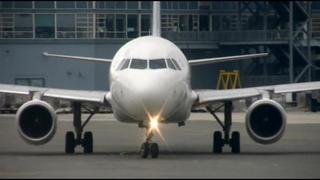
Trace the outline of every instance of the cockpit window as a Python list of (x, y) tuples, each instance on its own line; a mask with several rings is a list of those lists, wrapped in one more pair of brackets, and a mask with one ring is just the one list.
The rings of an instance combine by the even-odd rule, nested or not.
[(123, 64), (122, 62), (122, 65), (120, 69), (120, 70), (124, 70), (124, 69), (128, 68), (128, 67), (130, 63), (130, 59), (125, 59)]
[(126, 59), (123, 59), (119, 64), (117, 68), (117, 70), (120, 70), (124, 63), (125, 63)]
[(147, 62), (148, 62), (147, 60), (139, 59), (132, 59), (132, 61), (130, 67), (132, 69), (146, 69), (147, 67)]
[(179, 65), (176, 61), (175, 59), (171, 58), (171, 59), (174, 64), (176, 68), (176, 69), (181, 70), (180, 66)]
[(172, 69), (176, 70), (176, 68), (171, 59), (166, 59), (168, 67)]
[[(138, 59), (132, 58), (134, 59), (123, 59), (123, 61), (119, 64), (118, 69), (119, 70), (123, 70), (129, 68), (130, 65), (130, 69), (148, 69), (146, 68), (153, 69), (164, 69), (169, 68), (175, 70), (181, 70), (181, 69), (178, 63), (173, 58), (161, 59), (153, 59), (149, 60), (143, 59)], [(149, 62), (149, 67), (148, 65)]]
[(165, 69), (166, 67), (166, 63), (164, 59), (152, 59), (154, 60), (150, 60), (149, 63), (149, 68), (152, 69)]

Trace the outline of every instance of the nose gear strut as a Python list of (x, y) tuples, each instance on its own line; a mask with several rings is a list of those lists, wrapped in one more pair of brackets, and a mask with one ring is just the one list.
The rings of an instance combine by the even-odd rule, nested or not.
[(154, 132), (155, 130), (150, 128), (150, 126), (147, 126), (146, 129), (146, 139), (145, 141), (141, 146), (140, 150), (140, 154), (141, 158), (147, 158), (149, 154), (150, 154), (152, 158), (157, 158), (159, 155), (159, 147), (157, 143), (152, 142), (152, 140), (151, 140), (154, 134)]

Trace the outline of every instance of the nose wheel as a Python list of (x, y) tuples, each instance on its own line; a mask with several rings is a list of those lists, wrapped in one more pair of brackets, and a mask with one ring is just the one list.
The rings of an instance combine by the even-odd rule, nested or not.
[(151, 158), (158, 158), (159, 154), (159, 147), (157, 143), (151, 142), (151, 138), (153, 137), (153, 131), (148, 128), (147, 129), (147, 135), (146, 142), (145, 142), (141, 145), (140, 152), (140, 157), (146, 159), (150, 154)]
[(141, 158), (147, 158), (150, 154), (151, 158), (157, 158), (159, 155), (159, 147), (157, 143), (150, 143), (146, 142), (141, 145), (140, 154)]
[(146, 142), (142, 144), (140, 150), (140, 154), (141, 158), (147, 158), (149, 154), (149, 143)]
[(157, 143), (151, 143), (150, 146), (150, 154), (152, 158), (157, 158), (159, 154), (159, 147)]

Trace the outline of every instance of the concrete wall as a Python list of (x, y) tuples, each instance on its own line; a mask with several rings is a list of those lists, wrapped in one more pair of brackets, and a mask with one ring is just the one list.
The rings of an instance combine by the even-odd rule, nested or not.
[(5, 83), (14, 84), (16, 78), (28, 78), (39, 77), (45, 79), (45, 84), (47, 87), (62, 88), (91, 90), (95, 89), (98, 90), (109, 89), (108, 81), (109, 77), (108, 72), (109, 65), (101, 63), (95, 63), (78, 61), (60, 60), (59, 58), (45, 57), (41, 54), (44, 52), (82, 56), (106, 58), (112, 58), (121, 45), (119, 44), (51, 44), (42, 43), (40, 44), (25, 43), (13, 44), (0, 44), (0, 82)]

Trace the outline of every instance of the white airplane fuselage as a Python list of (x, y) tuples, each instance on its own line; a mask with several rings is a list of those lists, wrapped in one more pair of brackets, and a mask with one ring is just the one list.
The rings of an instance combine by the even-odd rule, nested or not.
[[(190, 115), (192, 103), (196, 97), (192, 92), (190, 82), (190, 69), (186, 58), (182, 51), (175, 45), (171, 42), (160, 37), (150, 36), (144, 36), (132, 40), (121, 47), (114, 57), (110, 67), (110, 95), (109, 99), (112, 106), (114, 115), (119, 121), (136, 123), (140, 121), (147, 121), (151, 118), (157, 118), (158, 121), (164, 123), (175, 123), (182, 122), (188, 119)], [(172, 58), (177, 62), (181, 69), (169, 69), (167, 61), (167, 68), (157, 69), (150, 68), (151, 61), (157, 59), (167, 59)], [(120, 70), (120, 68), (123, 64), (125, 59), (137, 59), (148, 60), (148, 67), (143, 69), (138, 69), (130, 68), (130, 63), (128, 68)]]

